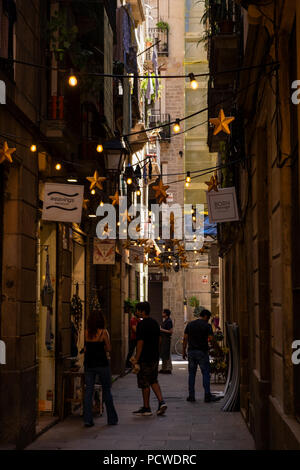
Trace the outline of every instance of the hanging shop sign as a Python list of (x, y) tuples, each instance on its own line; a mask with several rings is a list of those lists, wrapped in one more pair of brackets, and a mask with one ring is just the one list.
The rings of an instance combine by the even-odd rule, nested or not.
[(136, 263), (143, 263), (144, 261), (144, 247), (132, 246), (130, 248), (130, 259), (129, 259), (131, 264)]
[(115, 258), (116, 244), (115, 240), (103, 240), (96, 238), (94, 238), (93, 253), (93, 264), (98, 264), (111, 265), (115, 264)]
[(208, 207), (209, 219), (210, 223), (218, 223), (234, 221), (239, 221), (239, 216), (236, 195), (235, 187), (228, 188), (223, 188), (216, 191), (207, 192), (206, 194)]
[(59, 184), (53, 183), (45, 183), (44, 198), (42, 219), (50, 221), (81, 223), (83, 198), (84, 186), (82, 185)]

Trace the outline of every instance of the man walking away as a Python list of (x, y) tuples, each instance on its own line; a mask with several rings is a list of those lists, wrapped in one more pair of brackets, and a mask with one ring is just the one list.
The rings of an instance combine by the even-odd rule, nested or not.
[(136, 340), (136, 332), (137, 326), (140, 320), (136, 312), (135, 312), (131, 319), (130, 320), (130, 333), (129, 350), (128, 355), (126, 361), (126, 367), (131, 369), (132, 365), (130, 361), (130, 360), (135, 350), (137, 341)]
[(195, 381), (198, 364), (200, 367), (203, 378), (203, 385), (205, 392), (205, 402), (219, 401), (219, 397), (212, 395), (210, 389), (210, 369), (208, 348), (208, 340), (213, 340), (213, 331), (211, 326), (208, 322), (211, 316), (211, 312), (204, 309), (201, 313), (194, 316), (199, 316), (201, 317), (189, 323), (185, 328), (183, 344), (183, 359), (186, 359), (186, 348), (188, 343), (188, 360), (189, 382), (189, 395), (186, 401), (195, 402)]
[(150, 304), (147, 302), (142, 302), (136, 305), (136, 309), (138, 316), (143, 318), (143, 320), (137, 324), (137, 340), (136, 355), (132, 363), (140, 365), (140, 370), (137, 375), (138, 388), (142, 389), (143, 401), (143, 405), (139, 410), (132, 412), (136, 415), (141, 416), (151, 416), (152, 412), (150, 406), (150, 386), (158, 399), (158, 408), (156, 414), (161, 416), (166, 411), (167, 407), (163, 399), (160, 387), (157, 379), (158, 375), (160, 336), (160, 328), (158, 324), (154, 319), (150, 317)]
[(162, 367), (159, 373), (168, 374), (172, 374), (172, 364), (170, 351), (171, 347), (171, 339), (173, 331), (173, 323), (170, 317), (171, 313), (170, 309), (164, 309), (162, 314), (163, 320), (162, 324), (160, 329), (161, 333), (160, 356), (162, 360)]

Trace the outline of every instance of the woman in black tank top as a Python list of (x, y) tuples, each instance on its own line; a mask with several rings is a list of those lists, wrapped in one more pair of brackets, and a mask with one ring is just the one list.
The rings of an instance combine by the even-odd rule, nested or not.
[(102, 386), (103, 398), (106, 407), (108, 424), (113, 425), (117, 424), (118, 418), (113, 402), (111, 391), (111, 375), (109, 363), (107, 356), (111, 349), (110, 340), (108, 332), (104, 327), (104, 319), (100, 311), (93, 310), (90, 314), (87, 323), (87, 329), (85, 333), (85, 356), (84, 360), (85, 372), (85, 382), (86, 386), (84, 408), (84, 422), (86, 427), (94, 426), (92, 409), (93, 395), (96, 376), (98, 375)]

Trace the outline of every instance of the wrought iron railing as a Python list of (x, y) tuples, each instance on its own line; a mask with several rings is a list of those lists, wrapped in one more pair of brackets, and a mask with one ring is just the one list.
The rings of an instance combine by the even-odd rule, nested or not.
[(154, 128), (160, 125), (162, 125), (163, 126), (159, 132), (159, 136), (161, 140), (169, 140), (171, 136), (171, 129), (169, 124), (170, 122), (170, 115), (165, 113), (166, 114), (161, 114), (160, 112), (152, 111), (150, 116), (148, 116), (148, 120), (147, 127), (152, 128)]
[[(151, 39), (151, 43), (152, 45), (157, 44), (156, 46), (157, 48), (158, 56), (168, 56), (169, 54), (169, 33), (168, 29), (163, 29), (159, 28), (155, 27), (157, 28), (149, 28), (148, 32), (149, 36), (149, 39)], [(152, 58), (153, 52), (153, 48), (152, 48), (147, 51), (146, 56), (147, 60), (151, 60)]]

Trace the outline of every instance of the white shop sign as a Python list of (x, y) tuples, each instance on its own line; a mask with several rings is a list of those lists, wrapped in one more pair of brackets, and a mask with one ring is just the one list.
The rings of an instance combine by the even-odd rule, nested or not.
[(42, 219), (50, 221), (81, 223), (84, 186), (82, 185), (58, 184), (56, 183), (45, 183), (44, 198)]
[(210, 223), (220, 223), (224, 222), (237, 221), (239, 220), (239, 216), (236, 197), (236, 191), (234, 186), (229, 188), (223, 188), (216, 191), (207, 192), (207, 199), (209, 218)]

